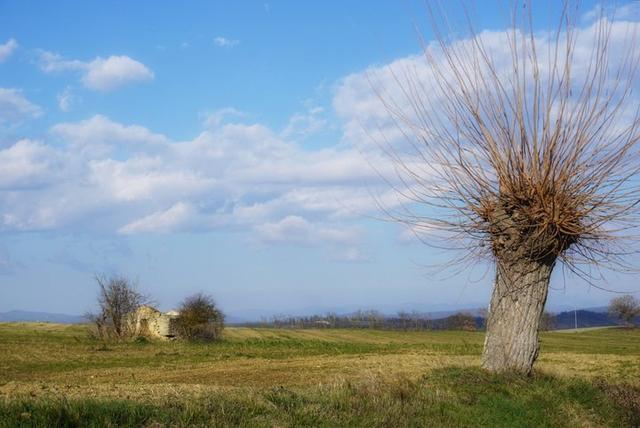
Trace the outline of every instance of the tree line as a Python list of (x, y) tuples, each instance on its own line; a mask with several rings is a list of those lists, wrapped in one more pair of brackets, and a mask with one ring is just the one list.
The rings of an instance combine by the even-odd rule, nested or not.
[(318, 328), (372, 329), (410, 331), (439, 330), (455, 330), (476, 331), (484, 328), (484, 318), (465, 312), (460, 312), (444, 318), (434, 319), (427, 313), (416, 311), (400, 311), (394, 315), (390, 316), (376, 310), (359, 310), (350, 314), (342, 314), (330, 313), (323, 315), (294, 316), (290, 315), (275, 315), (268, 318), (264, 318), (259, 322), (242, 324), (243, 326), (256, 327), (289, 328), (299, 328), (303, 329)]
[[(388, 315), (376, 310), (359, 310), (350, 314), (344, 314), (328, 313), (324, 315), (307, 315), (303, 316), (281, 315), (275, 315), (268, 318), (264, 318), (259, 322), (241, 324), (242, 326), (253, 327), (312, 329), (322, 328), (369, 329), (408, 331), (451, 330), (474, 331), (486, 329), (487, 309), (480, 309), (478, 316), (468, 312), (458, 312), (443, 318), (434, 318), (429, 314), (415, 310), (411, 311), (399, 311), (393, 315)], [(606, 312), (601, 313), (585, 310), (563, 312), (555, 314), (545, 311), (540, 318), (539, 331), (546, 331), (574, 327), (574, 322), (567, 323), (566, 318), (575, 316), (577, 326), (590, 326), (613, 325), (617, 324), (626, 327), (633, 327), (636, 323), (640, 323), (640, 300), (630, 295), (622, 295), (611, 300)]]

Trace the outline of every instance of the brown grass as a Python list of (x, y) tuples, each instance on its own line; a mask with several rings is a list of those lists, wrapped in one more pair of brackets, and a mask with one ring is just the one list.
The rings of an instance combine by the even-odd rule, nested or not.
[[(265, 390), (276, 386), (305, 388), (344, 382), (357, 382), (372, 378), (388, 378), (403, 377), (414, 381), (432, 370), (450, 366), (477, 367), (480, 361), (479, 355), (483, 332), (410, 332), (355, 330), (289, 330), (228, 328), (223, 344), (196, 345), (179, 342), (121, 343), (105, 344), (87, 339), (82, 327), (47, 324), (0, 324), (0, 398), (21, 396), (124, 397), (143, 400), (150, 397), (198, 395), (213, 391)], [(558, 376), (593, 379), (605, 378), (613, 382), (625, 382), (640, 386), (640, 344), (638, 331), (603, 329), (571, 334), (548, 333), (543, 336), (543, 349), (537, 371)], [(611, 343), (623, 344), (622, 351), (612, 348)]]

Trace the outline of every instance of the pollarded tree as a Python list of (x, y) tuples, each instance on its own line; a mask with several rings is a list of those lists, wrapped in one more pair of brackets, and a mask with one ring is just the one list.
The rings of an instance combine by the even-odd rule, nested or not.
[(474, 32), (471, 13), (466, 13), (469, 38), (448, 38), (452, 28), (442, 29), (449, 21), (441, 10), (429, 10), (436, 41), (423, 46), (425, 65), (387, 71), (394, 83), (391, 90), (373, 76), (372, 83), (391, 118), (404, 137), (404, 145), (386, 141), (382, 146), (394, 164), (397, 176), (387, 179), (405, 202), (400, 208), (386, 209), (393, 219), (406, 224), (419, 234), (426, 230), (429, 234), (423, 241), (444, 237), (448, 248), (455, 247), (465, 250), (457, 265), (479, 258), (491, 259), (495, 267), (495, 280), (490, 304), (482, 364), (488, 371), (530, 373), (539, 350), (538, 332), (552, 273), (558, 263), (593, 283), (593, 267), (605, 266), (621, 267), (623, 249), (637, 224), (640, 191), (638, 182), (640, 166), (637, 99), (632, 96), (639, 56), (636, 41), (637, 23), (615, 18), (612, 11), (604, 10), (587, 26), (575, 3), (547, 4), (558, 15), (552, 31), (536, 30), (530, 2), (515, 2), (510, 10), (511, 25), (503, 32)]

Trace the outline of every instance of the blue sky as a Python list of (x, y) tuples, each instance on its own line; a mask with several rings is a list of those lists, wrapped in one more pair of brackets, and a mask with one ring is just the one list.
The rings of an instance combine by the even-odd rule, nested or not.
[[(413, 25), (419, 25), (426, 40), (431, 40), (423, 2), (297, 2), (293, 1), (199, 2), (29, 2), (0, 0), (0, 211), (0, 311), (16, 309), (79, 313), (91, 308), (96, 292), (92, 276), (97, 273), (121, 273), (133, 278), (167, 310), (195, 291), (211, 292), (230, 315), (251, 317), (274, 313), (376, 308), (391, 312), (401, 308), (429, 311), (486, 306), (493, 277), (489, 266), (481, 265), (452, 277), (446, 272), (436, 275), (426, 266), (446, 261), (452, 254), (421, 245), (399, 226), (378, 220), (382, 216), (372, 195), (389, 204), (396, 203), (393, 191), (382, 184), (371, 164), (385, 172), (385, 160), (368, 140), (366, 128), (382, 118), (364, 70), (381, 70), (386, 64), (414, 60), (420, 48)], [(605, 305), (611, 297), (557, 270), (549, 301), (550, 308)], [(475, 11), (479, 29), (498, 30), (506, 28), (501, 13), (488, 7)], [(611, 274), (609, 287), (633, 290), (638, 278)], [(544, 31), (553, 12), (543, 7), (536, 11), (536, 28)], [(584, 2), (585, 15), (595, 5)]]

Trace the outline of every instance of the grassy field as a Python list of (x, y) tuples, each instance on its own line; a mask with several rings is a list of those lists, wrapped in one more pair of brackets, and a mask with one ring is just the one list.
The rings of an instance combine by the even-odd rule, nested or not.
[(640, 330), (606, 329), (567, 333), (550, 332), (542, 335), (542, 348), (535, 375), (529, 379), (513, 379), (489, 375), (478, 369), (483, 339), (482, 332), (405, 332), (362, 330), (290, 330), (227, 328), (224, 342), (212, 344), (145, 341), (107, 344), (89, 339), (83, 327), (48, 324), (0, 323), (0, 426), (104, 426), (193, 426), (300, 426), (632, 426), (640, 424)]

